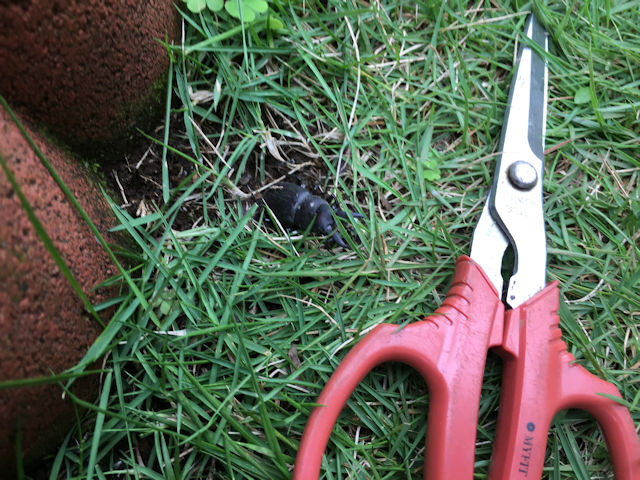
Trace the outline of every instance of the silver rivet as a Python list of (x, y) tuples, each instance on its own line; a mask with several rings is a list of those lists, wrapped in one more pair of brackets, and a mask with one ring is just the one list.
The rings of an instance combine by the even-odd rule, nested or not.
[(538, 176), (534, 167), (529, 163), (525, 161), (516, 161), (508, 167), (508, 177), (512, 185), (516, 188), (526, 191), (530, 190), (537, 184)]

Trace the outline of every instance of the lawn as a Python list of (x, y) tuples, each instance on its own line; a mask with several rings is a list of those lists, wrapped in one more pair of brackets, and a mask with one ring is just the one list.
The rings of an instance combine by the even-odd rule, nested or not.
[[(119, 296), (96, 309), (115, 311), (109, 324), (75, 374), (99, 361), (101, 389), (93, 404), (78, 400), (77, 425), (51, 460), (51, 478), (204, 479), (288, 479), (306, 420), (321, 389), (343, 357), (367, 331), (380, 322), (402, 324), (418, 320), (438, 307), (450, 283), (456, 257), (469, 252), (471, 235), (491, 182), (519, 37), (532, 8), (549, 31), (549, 94), (544, 185), (549, 279), (560, 281), (560, 323), (569, 350), (586, 369), (615, 384), (627, 401), (636, 425), (640, 425), (640, 266), (640, 141), (640, 5), (632, 1), (523, 3), (500, 0), (469, 2), (361, 2), (272, 0), (265, 17), (243, 24), (223, 11), (193, 13), (177, 1), (184, 14), (182, 44), (166, 46), (171, 58), (164, 125), (151, 133), (141, 158), (129, 158), (127, 171), (143, 183), (126, 182), (109, 197), (130, 245), (126, 269), (110, 283), (121, 286)], [(421, 376), (403, 364), (386, 364), (375, 369), (355, 391), (333, 432), (323, 461), (323, 478), (421, 478), (429, 396)], [(588, 414), (573, 410), (557, 415), (549, 435), (544, 479), (612, 478), (610, 459), (597, 425)], [(304, 231), (284, 231), (262, 206), (264, 187), (282, 179), (300, 184), (352, 214), (340, 222), (340, 234), (352, 248), (335, 247)], [(495, 430), (501, 378), (501, 361), (492, 353), (486, 367), (477, 438), (476, 478), (486, 478)]]

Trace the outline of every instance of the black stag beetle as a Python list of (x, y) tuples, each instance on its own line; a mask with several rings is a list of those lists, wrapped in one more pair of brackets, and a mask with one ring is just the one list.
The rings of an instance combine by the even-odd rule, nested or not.
[[(349, 248), (337, 231), (337, 226), (332, 212), (344, 219), (348, 218), (345, 212), (336, 208), (332, 208), (327, 201), (313, 194), (301, 186), (287, 182), (281, 182), (267, 190), (263, 195), (264, 200), (278, 220), (285, 228), (305, 230), (311, 225), (310, 231), (319, 236), (327, 236), (338, 245), (344, 248)], [(352, 213), (354, 217), (362, 218), (360, 214)]]

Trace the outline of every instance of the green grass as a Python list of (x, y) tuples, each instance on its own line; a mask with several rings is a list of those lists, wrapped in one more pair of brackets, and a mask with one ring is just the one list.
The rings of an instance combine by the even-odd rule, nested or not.
[[(269, 3), (287, 30), (273, 33), (261, 21), (243, 28), (232, 18), (185, 15), (185, 44), (169, 48), (172, 60), (165, 129), (158, 135), (164, 162), (187, 158), (196, 173), (173, 186), (166, 169), (157, 176), (166, 202), (144, 219), (133, 218), (113, 204), (123, 229), (139, 247), (119, 296), (96, 310), (114, 307), (117, 312), (76, 373), (102, 357), (101, 391), (93, 403), (81, 401), (77, 424), (51, 462), (51, 478), (195, 479), (200, 478), (288, 478), (305, 423), (320, 390), (347, 351), (375, 324), (413, 322), (436, 308), (446, 292), (456, 257), (469, 251), (471, 234), (491, 180), (513, 66), (515, 42), (532, 4), (516, 9), (511, 2), (382, 2), (273, 2)], [(570, 351), (589, 370), (615, 384), (628, 402), (636, 425), (640, 425), (640, 299), (639, 295), (640, 165), (640, 38), (638, 2), (558, 2), (534, 7), (550, 32), (550, 83), (545, 187), (550, 279), (561, 281), (561, 326)], [(421, 378), (408, 367), (391, 363), (374, 370), (352, 396), (331, 437), (323, 465), (323, 478), (421, 478), (428, 396)], [(321, 240), (276, 231), (253, 207), (252, 189), (296, 168), (300, 177), (335, 195), (343, 208), (364, 215), (343, 235), (352, 239), (353, 251), (323, 249)], [(597, 427), (587, 414), (573, 410), (558, 416), (549, 435), (545, 479), (611, 478), (611, 465)], [(487, 478), (500, 386), (500, 362), (490, 355), (483, 388), (476, 453), (476, 478)], [(172, 228), (185, 208), (199, 207), (203, 216), (190, 228)], [(291, 163), (274, 160), (274, 152)]]

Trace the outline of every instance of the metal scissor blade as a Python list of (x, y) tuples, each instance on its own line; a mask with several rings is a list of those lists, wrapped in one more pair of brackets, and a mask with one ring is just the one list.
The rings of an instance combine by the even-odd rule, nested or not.
[[(500, 153), (488, 202), (488, 209), (491, 217), (514, 250), (514, 270), (510, 280), (505, 301), (514, 308), (533, 296), (545, 286), (546, 272), (546, 251), (542, 202), (542, 179), (544, 155), (544, 143), (547, 103), (547, 69), (545, 61), (529, 45), (523, 44), (519, 52), (517, 66), (511, 86), (508, 106), (500, 144)], [(473, 241), (472, 252), (486, 251), (486, 247), (478, 247), (477, 242), (495, 242), (494, 259), (485, 258), (481, 265), (486, 271), (499, 272), (504, 249), (498, 236), (489, 232), (496, 230), (479, 225)], [(526, 36), (544, 52), (547, 48), (547, 34), (532, 14), (526, 25)]]
[[(547, 104), (547, 93), (548, 73), (545, 60), (528, 45), (523, 44), (520, 49), (516, 64), (516, 71), (513, 77), (509, 95), (508, 105), (505, 117), (500, 146), (502, 151), (518, 151), (523, 149), (524, 145), (528, 145), (534, 155), (542, 161), (545, 139)], [(530, 42), (537, 45), (541, 51), (547, 51), (547, 33), (532, 14), (525, 27), (525, 33)]]
[(503, 282), (501, 270), (501, 260), (508, 246), (509, 241), (498, 224), (492, 218), (489, 207), (489, 199), (486, 200), (481, 216), (476, 225), (473, 235), (470, 257), (483, 268), (489, 279), (496, 289), (499, 296), (502, 296)]

